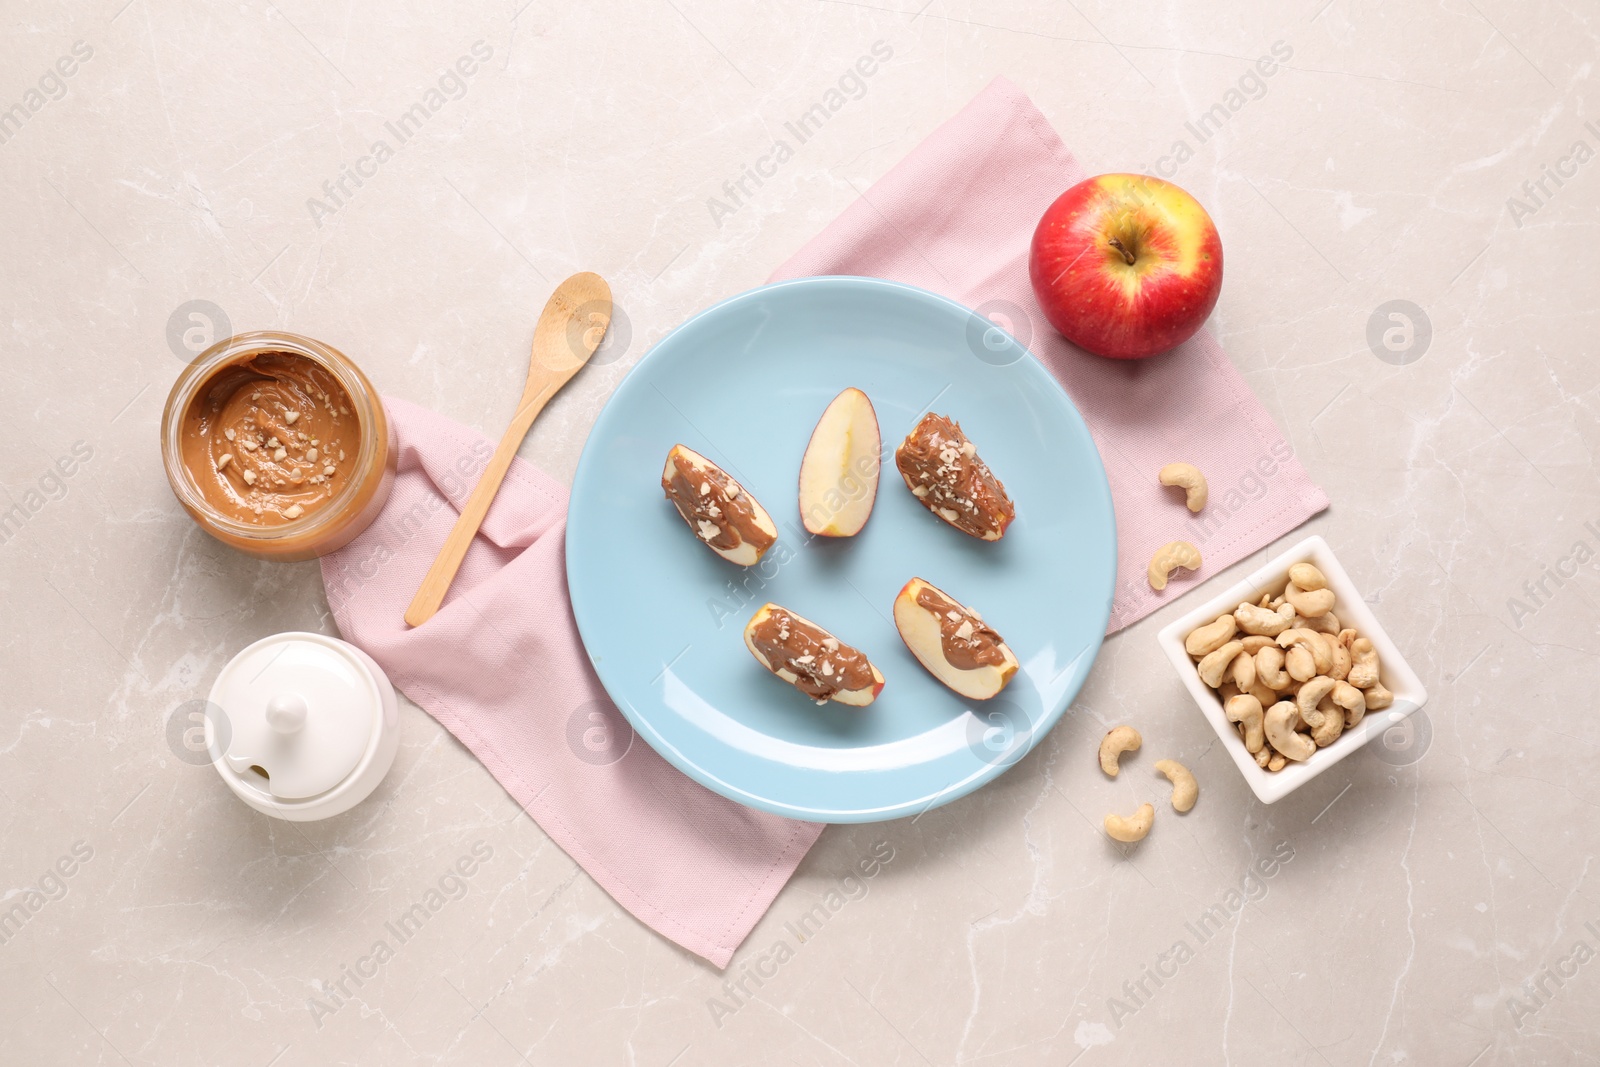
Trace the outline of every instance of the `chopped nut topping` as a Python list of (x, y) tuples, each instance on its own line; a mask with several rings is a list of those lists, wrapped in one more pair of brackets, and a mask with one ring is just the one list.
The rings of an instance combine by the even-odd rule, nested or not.
[(242, 474), (243, 479), (247, 485), (254, 485), (257, 479), (256, 474), (250, 470), (244, 470)]
[(896, 464), (913, 495), (943, 520), (970, 536), (986, 540), (999, 540), (1015, 516), (1015, 508), (1002, 485), (979, 456), (975, 445), (966, 438), (959, 425), (946, 417), (929, 412), (895, 450)]
[(287, 457), (287, 453), (286, 449), (282, 447), (278, 447), (273, 454), (273, 460), (282, 461)]
[(286, 518), (293, 519), (300, 517), (303, 513), (303, 508), (298, 504), (293, 504), (283, 512)]
[[(868, 703), (883, 679), (860, 651), (842, 643), (819, 627), (775, 605), (767, 605), (765, 618), (753, 623), (747, 634), (747, 641), (769, 669), (820, 705), (845, 693), (854, 695), (848, 704)], [(859, 698), (867, 693), (865, 702)]]
[(317, 448), (313, 447), (306, 450), (305, 456), (306, 462), (314, 462), (318, 459), (319, 453)]
[(293, 426), (300, 416), (298, 411), (289, 411), (285, 413), (285, 422)]
[(217, 463), (217, 470), (221, 471), (223, 469), (234, 459), (231, 453), (224, 453), (219, 459)]

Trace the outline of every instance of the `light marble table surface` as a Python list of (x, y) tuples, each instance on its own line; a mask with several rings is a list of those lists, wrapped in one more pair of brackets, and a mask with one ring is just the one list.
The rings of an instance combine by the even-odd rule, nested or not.
[[(0, 467), (4, 490), (0, 900), (0, 999), (0, 1063), (21, 1065), (699, 1064), (1559, 1064), (1600, 1062), (1596, 666), (1600, 495), (1596, 481), (1600, 99), (1593, 5), (1493, 0), (1186, 3), (676, 0), (315, 5), (306, 1), (7, 3), (0, 49), (0, 289), (5, 318)], [(435, 721), (406, 703), (398, 763), (376, 796), (343, 818), (293, 829), (254, 814), (167, 742), (168, 719), (246, 642), (283, 629), (332, 629), (315, 566), (256, 563), (212, 543), (180, 513), (161, 474), (156, 433), (163, 397), (186, 357), (171, 328), (196, 307), (220, 309), (234, 329), (284, 327), (349, 351), (382, 387), (498, 436), (511, 411), (533, 318), (557, 278), (589, 268), (611, 279), (632, 337), (617, 360), (585, 371), (540, 418), (521, 454), (568, 481), (595, 413), (650, 343), (697, 309), (756, 283), (998, 73), (1031, 95), (1091, 171), (1150, 168), (1173, 176), (1210, 207), (1228, 246), (1227, 282), (1211, 326), (1334, 504), (1307, 527), (1331, 542), (1433, 694), (1414, 735), (1345, 761), (1275, 807), (1255, 802), (1153, 642), (1184, 599), (1109, 640), (1079, 701), (1036, 751), (987, 789), (913, 821), (829, 828), (724, 974), (655, 935), (614, 904)], [(1097, 825), (1142, 786), (1100, 777), (1091, 753), (1105, 725), (1128, 718), (1166, 736), (1202, 779), (1201, 804), (1125, 853)], [(493, 852), (463, 891), (334, 1013), (317, 1012), (317, 994), (478, 842)], [(724, 191), (880, 40), (894, 53), (822, 129), (736, 205)], [(489, 57), (402, 143), (385, 131), (474, 48)], [(874, 850), (893, 857), (802, 944), (789, 931)], [(380, 138), (394, 153), (329, 194)]]

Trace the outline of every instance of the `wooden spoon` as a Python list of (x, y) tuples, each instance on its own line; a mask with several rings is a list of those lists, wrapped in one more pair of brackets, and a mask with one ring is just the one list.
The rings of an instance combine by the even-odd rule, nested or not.
[(513, 419), (403, 617), (410, 626), (419, 626), (436, 614), (529, 428), (551, 397), (583, 367), (600, 343), (612, 315), (612, 299), (609, 285), (598, 275), (584, 271), (565, 280), (551, 296), (538, 321), (532, 343), (527, 382)]

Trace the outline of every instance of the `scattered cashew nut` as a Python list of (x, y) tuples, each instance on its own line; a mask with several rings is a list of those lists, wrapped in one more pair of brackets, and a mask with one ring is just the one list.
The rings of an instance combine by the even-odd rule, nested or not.
[(1235, 617), (1231, 614), (1225, 614), (1220, 616), (1213, 622), (1198, 628), (1190, 633), (1185, 641), (1185, 649), (1192, 657), (1203, 657), (1234, 638), (1236, 630)]
[(1154, 815), (1154, 807), (1149, 803), (1144, 803), (1130, 816), (1126, 817), (1109, 813), (1104, 820), (1104, 827), (1108, 835), (1119, 842), (1130, 843), (1142, 840), (1148, 833), (1153, 823)]
[(1391, 706), (1394, 698), (1393, 693), (1383, 686), (1381, 682), (1375, 682), (1365, 690), (1364, 702), (1367, 710), (1372, 711), (1380, 710)]
[(1142, 738), (1138, 731), (1131, 726), (1124, 725), (1113, 728), (1104, 736), (1099, 749), (1099, 761), (1101, 769), (1109, 776), (1113, 778), (1117, 777), (1120, 769), (1118, 762), (1122, 753), (1139, 749), (1142, 744)]
[(1267, 711), (1264, 718), (1264, 732), (1269, 743), (1280, 755), (1301, 763), (1315, 753), (1317, 745), (1309, 738), (1293, 729), (1299, 713), (1295, 704), (1288, 701), (1280, 701)]
[(1160, 591), (1165, 588), (1169, 577), (1173, 571), (1181, 567), (1190, 570), (1198, 570), (1202, 565), (1202, 558), (1198, 548), (1186, 541), (1172, 541), (1156, 550), (1148, 566), (1148, 582), (1152, 589)]
[(1198, 784), (1192, 773), (1182, 764), (1174, 760), (1166, 759), (1155, 762), (1155, 769), (1169, 779), (1173, 784), (1171, 802), (1174, 809), (1181, 813), (1188, 812), (1195, 804), (1198, 794)]
[(1205, 507), (1208, 499), (1208, 486), (1202, 473), (1193, 465), (1181, 462), (1166, 464), (1160, 471), (1158, 477), (1162, 486), (1180, 486), (1186, 489), (1186, 505), (1192, 513), (1198, 513)]

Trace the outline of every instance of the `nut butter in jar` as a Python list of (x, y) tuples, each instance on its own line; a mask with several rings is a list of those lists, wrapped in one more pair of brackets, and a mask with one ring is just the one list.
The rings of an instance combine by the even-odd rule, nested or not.
[(177, 500), (204, 530), (230, 546), (257, 557), (288, 561), (309, 559), (344, 547), (373, 521), (388, 496), (394, 476), (397, 449), (379, 396), (367, 377), (342, 352), (312, 339), (283, 332), (261, 331), (231, 337), (207, 350), (177, 379), (167, 401), (161, 427), (165, 470)]

